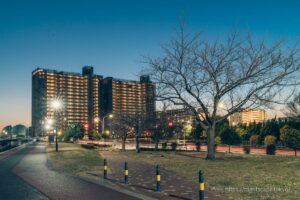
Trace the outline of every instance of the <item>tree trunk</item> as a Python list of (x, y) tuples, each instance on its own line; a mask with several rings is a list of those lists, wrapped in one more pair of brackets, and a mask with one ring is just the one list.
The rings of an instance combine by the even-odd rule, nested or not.
[(139, 137), (137, 134), (136, 139), (136, 152), (139, 153), (140, 153), (140, 146), (139, 141)]
[(140, 143), (139, 139), (140, 133), (140, 125), (139, 124), (135, 126), (137, 127), (135, 128), (136, 132), (136, 152), (139, 153), (140, 153)]
[(126, 131), (124, 128), (122, 131), (122, 151), (125, 151), (126, 149), (126, 145), (125, 147), (126, 143)]
[(215, 158), (215, 144), (214, 140), (215, 134), (215, 125), (213, 125), (206, 131), (208, 131), (207, 140), (207, 154), (206, 159), (210, 160), (214, 160)]
[(159, 150), (158, 149), (159, 141), (157, 138), (155, 141), (155, 151)]
[(297, 157), (297, 149), (295, 149), (295, 157)]
[(229, 146), (229, 152), (230, 154), (230, 149), (231, 145), (227, 145)]

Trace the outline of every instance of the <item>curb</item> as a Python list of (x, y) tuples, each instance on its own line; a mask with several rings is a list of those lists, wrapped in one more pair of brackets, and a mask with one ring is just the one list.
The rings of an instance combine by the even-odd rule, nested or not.
[(151, 197), (138, 193), (133, 192), (129, 190), (123, 188), (117, 184), (113, 184), (108, 180), (104, 180), (103, 178), (99, 178), (98, 181), (95, 179), (93, 179), (81, 176), (76, 176), (75, 174), (75, 177), (82, 179), (88, 182), (103, 186), (104, 187), (117, 191), (130, 196), (145, 200), (158, 200), (158, 199)]
[(9, 149), (5, 151), (0, 152), (0, 155), (2, 155), (6, 153), (8, 153), (14, 150), (17, 151), (24, 148), (26, 146), (33, 143), (34, 142), (27, 142), (29, 143), (25, 143), (13, 148)]

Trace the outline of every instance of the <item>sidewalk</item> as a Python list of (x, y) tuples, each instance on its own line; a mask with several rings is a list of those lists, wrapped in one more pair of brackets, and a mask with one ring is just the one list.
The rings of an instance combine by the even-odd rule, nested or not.
[(28, 150), (23, 159), (13, 168), (13, 172), (35, 188), (50, 199), (55, 200), (97, 200), (101, 199), (120, 200), (118, 199), (127, 200), (138, 200), (139, 198), (134, 197), (130, 195), (125, 194), (100, 185), (92, 183), (78, 177), (63, 173), (60, 173), (51, 169), (47, 165), (47, 159), (46, 148), (45, 144), (41, 143), (36, 143), (27, 147)]
[[(155, 166), (141, 161), (135, 160), (119, 152), (107, 151), (99, 152), (103, 157), (107, 159), (109, 171), (108, 175), (109, 181), (115, 183), (124, 187), (129, 190), (133, 191), (149, 196), (159, 199), (169, 200), (182, 199), (186, 200), (191, 199), (199, 199), (198, 194), (198, 188), (197, 177), (195, 177), (195, 182), (190, 181), (174, 173), (161, 168), (161, 192), (155, 192), (154, 190), (156, 185), (155, 178), (156, 177), (155, 170)], [(205, 199), (216, 200), (225, 200), (226, 198), (214, 194), (206, 189), (205, 192)], [(124, 180), (124, 161), (128, 161), (129, 173), (129, 184), (127, 185), (123, 184)]]

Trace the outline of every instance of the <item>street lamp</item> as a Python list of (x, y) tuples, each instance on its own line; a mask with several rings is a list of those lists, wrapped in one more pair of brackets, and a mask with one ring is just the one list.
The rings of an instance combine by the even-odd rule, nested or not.
[(56, 147), (55, 145), (56, 151), (57, 152), (58, 150), (58, 137), (57, 139), (58, 133), (58, 129), (57, 131), (58, 125), (57, 127), (58, 121), (58, 112), (62, 109), (63, 105), (61, 101), (62, 100), (56, 99), (52, 101), (51, 104), (52, 107), (54, 111), (55, 119), (55, 130), (54, 128), (55, 134), (55, 141)]
[(56, 99), (52, 101), (52, 108), (56, 111), (60, 110), (62, 107), (62, 102), (58, 99)]
[(102, 135), (104, 133), (105, 123), (105, 118), (110, 117), (108, 118), (113, 118), (113, 114), (111, 114), (104, 116), (102, 119)]

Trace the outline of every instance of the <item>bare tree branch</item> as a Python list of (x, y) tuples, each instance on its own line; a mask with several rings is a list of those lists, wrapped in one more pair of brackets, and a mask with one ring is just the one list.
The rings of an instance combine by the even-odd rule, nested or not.
[[(210, 142), (212, 142), (214, 135), (214, 126), (234, 113), (243, 109), (265, 106), (269, 106), (274, 103), (282, 103), (287, 100), (284, 97), (290, 96), (289, 91), (293, 91), (293, 88), (299, 84), (300, 59), (298, 45), (291, 48), (285, 48), (283, 41), (276, 42), (272, 45), (267, 45), (264, 41), (259, 42), (252, 39), (251, 35), (242, 36), (235, 33), (229, 36), (225, 42), (221, 41), (209, 42), (203, 39), (201, 34), (196, 33), (194, 34), (184, 32), (184, 26), (181, 25), (177, 37), (172, 39), (169, 44), (163, 46), (163, 56), (154, 58), (148, 57), (145, 62), (150, 66), (145, 71), (151, 75), (152, 79), (157, 85), (157, 100), (167, 100), (176, 104), (182, 104), (193, 112), (197, 120), (205, 130), (209, 131)], [(219, 105), (221, 102), (225, 107), (222, 117), (217, 116), (220, 110)]]

